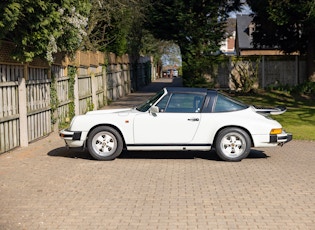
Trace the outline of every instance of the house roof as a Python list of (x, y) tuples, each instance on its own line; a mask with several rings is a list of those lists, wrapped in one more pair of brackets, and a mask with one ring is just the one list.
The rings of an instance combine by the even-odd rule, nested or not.
[(249, 15), (237, 15), (236, 20), (236, 24), (238, 40), (238, 47), (241, 49), (249, 49), (253, 48), (252, 42), (252, 38), (250, 35), (249, 30), (249, 26), (251, 23), (253, 19), (253, 17)]
[[(236, 18), (236, 45), (235, 43), (236, 51), (237, 55), (241, 56), (244, 55), (284, 55), (283, 51), (280, 50), (276, 47), (271, 47), (255, 48), (253, 44), (253, 40), (252, 33), (255, 29), (255, 25), (253, 22), (253, 16), (249, 15), (237, 15)], [(298, 55), (298, 53), (290, 53), (293, 55)]]
[(228, 18), (226, 22), (226, 33), (231, 36), (232, 34), (233, 36), (233, 34), (236, 29), (236, 18)]

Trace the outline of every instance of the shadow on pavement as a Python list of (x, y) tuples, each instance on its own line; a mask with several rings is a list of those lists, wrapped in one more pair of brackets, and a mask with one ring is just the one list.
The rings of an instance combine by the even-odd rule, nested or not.
[[(208, 151), (128, 151), (124, 150), (118, 158), (121, 159), (193, 159), (197, 158), (206, 160), (217, 161), (221, 161), (217, 155), (214, 150)], [(89, 160), (94, 160), (90, 155), (87, 150), (83, 150), (80, 148), (76, 148), (68, 149), (65, 147), (61, 147), (48, 152), (49, 157), (50, 156), (56, 157), (75, 158)], [(257, 150), (251, 150), (250, 154), (248, 155), (247, 159), (260, 159), (269, 157), (263, 151)]]
[[(212, 151), (123, 151), (123, 152), (119, 157), (119, 158), (124, 159), (193, 159), (197, 158), (206, 160), (217, 161), (221, 161), (221, 159), (219, 158), (214, 150), (210, 150)], [(251, 150), (251, 151), (247, 158), (249, 159), (253, 159), (268, 158), (268, 157), (263, 151), (255, 150)]]
[(71, 148), (69, 149), (65, 147), (62, 147), (54, 149), (52, 151), (48, 152), (48, 156), (57, 157), (71, 158), (75, 158), (89, 160), (93, 160), (92, 156), (91, 156), (87, 150), (82, 150), (82, 148)]
[(247, 158), (250, 159), (254, 159), (265, 158), (269, 158), (269, 156), (264, 153), (264, 151), (259, 150), (255, 149), (251, 149), (251, 150)]
[(193, 159), (197, 158), (209, 160), (218, 161), (220, 160), (214, 151), (207, 152), (197, 151), (123, 151), (123, 153), (118, 157), (121, 159)]

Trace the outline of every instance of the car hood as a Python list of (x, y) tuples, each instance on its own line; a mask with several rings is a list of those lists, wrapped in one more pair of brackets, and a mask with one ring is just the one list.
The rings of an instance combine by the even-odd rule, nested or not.
[(102, 110), (90, 111), (85, 114), (88, 115), (93, 115), (108, 114), (119, 113), (126, 112), (130, 112), (134, 110), (133, 108), (123, 108), (121, 109), (110, 109)]

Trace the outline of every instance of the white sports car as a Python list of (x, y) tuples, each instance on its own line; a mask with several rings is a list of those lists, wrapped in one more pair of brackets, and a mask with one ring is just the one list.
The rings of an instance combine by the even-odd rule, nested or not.
[(287, 110), (283, 108), (258, 108), (241, 103), (222, 94), (217, 91), (199, 88), (172, 87), (174, 88), (165, 88), (141, 105), (135, 108), (102, 110), (89, 112), (84, 115), (75, 116), (72, 120), (69, 128), (61, 131), (60, 136), (65, 140), (67, 147), (86, 147), (91, 155), (97, 160), (112, 160), (119, 156), (123, 149), (132, 150), (143, 150), (147, 151), (154, 150), (189, 150), (208, 151), (214, 148), (220, 159), (230, 161), (239, 161), (247, 157), (251, 147), (270, 147), (284, 144), (292, 139), (292, 135), (285, 132), (280, 124), (267, 115), (272, 114), (281, 114)]

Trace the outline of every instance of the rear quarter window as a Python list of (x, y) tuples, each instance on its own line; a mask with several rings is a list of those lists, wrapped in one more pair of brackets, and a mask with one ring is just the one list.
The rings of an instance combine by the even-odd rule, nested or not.
[(248, 108), (248, 106), (242, 103), (225, 96), (221, 94), (218, 94), (216, 102), (214, 108), (213, 112), (228, 112), (242, 110)]

